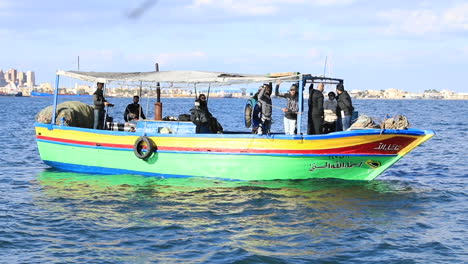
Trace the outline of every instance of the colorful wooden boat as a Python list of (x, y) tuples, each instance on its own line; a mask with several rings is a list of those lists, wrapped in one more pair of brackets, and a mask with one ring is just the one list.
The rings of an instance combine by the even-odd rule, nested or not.
[[(50, 166), (61, 170), (102, 174), (134, 174), (164, 177), (201, 177), (237, 180), (253, 180), (335, 178), (350, 180), (372, 180), (417, 146), (434, 136), (434, 132), (429, 130), (409, 129), (400, 130), (390, 129), (367, 129), (339, 132), (322, 135), (301, 135), (301, 118), (299, 113), (298, 122), (298, 135), (271, 134), (267, 135), (227, 132), (220, 134), (195, 134), (195, 124), (190, 122), (145, 120), (137, 122), (135, 132), (121, 131), (98, 130), (50, 124), (35, 123), (36, 135), (39, 152), (43, 161)], [(286, 76), (273, 77), (269, 75), (249, 75), (207, 72), (92, 73), (86, 72), (67, 72), (59, 71), (57, 76), (68, 76), (88, 81), (108, 83), (112, 81), (178, 83), (214, 83), (273, 82), (279, 79), (286, 81), (298, 81), (303, 88), (307, 82), (342, 82), (342, 80), (294, 73)], [(300, 105), (302, 108), (302, 92), (300, 88), (299, 95)], [(55, 120), (55, 111), (52, 120)]]

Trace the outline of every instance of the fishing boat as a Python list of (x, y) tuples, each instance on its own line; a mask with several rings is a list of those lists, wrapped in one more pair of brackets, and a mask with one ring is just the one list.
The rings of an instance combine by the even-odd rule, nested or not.
[[(257, 180), (335, 178), (349, 180), (372, 180), (416, 147), (434, 136), (434, 131), (415, 129), (360, 129), (320, 135), (308, 135), (302, 132), (304, 87), (311, 83), (325, 83), (334, 84), (343, 83), (342, 79), (330, 78), (298, 73), (262, 74), (264, 75), (193, 71), (169, 71), (118, 73), (99, 72), (57, 71), (56, 85), (51, 123), (35, 123), (36, 139), (41, 159), (50, 166), (60, 170), (96, 174), (132, 174), (163, 177), (202, 177), (235, 180)], [(196, 126), (190, 121), (141, 120), (136, 123), (135, 129), (118, 131), (66, 126), (56, 121), (59, 80), (63, 76), (91, 82), (152, 84), (158, 89), (164, 83), (169, 87), (175, 84), (193, 84), (196, 92), (196, 85), (206, 84), (218, 86), (250, 83), (299, 82), (298, 101), (297, 135), (286, 135), (282, 133), (254, 134), (248, 132), (230, 131), (214, 134), (204, 134), (196, 133)]]

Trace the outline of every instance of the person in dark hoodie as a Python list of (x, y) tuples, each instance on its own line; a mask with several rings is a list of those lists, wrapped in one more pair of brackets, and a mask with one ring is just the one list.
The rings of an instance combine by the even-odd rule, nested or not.
[(309, 91), (309, 98), (308, 123), (308, 127), (307, 134), (321, 134), (323, 125), (324, 115), (324, 107), (323, 109), (324, 101), (323, 91), (324, 89), (324, 83), (318, 83), (317, 89), (313, 89), (313, 83), (310, 84)]
[(271, 98), (272, 88), (269, 84), (264, 84), (260, 90), (258, 96), (258, 102), (260, 103), (261, 111), (261, 122), (257, 130), (257, 134), (270, 134), (271, 123), (272, 117), (272, 102)]
[(349, 92), (345, 91), (343, 83), (339, 83), (336, 88), (336, 91), (338, 95), (337, 102), (337, 109), (341, 110), (340, 111), (340, 113), (336, 113), (341, 115), (342, 127), (343, 131), (346, 131), (351, 125), (352, 113), (353, 115), (354, 108), (352, 104), (351, 98), (348, 93)]
[(223, 128), (216, 118), (209, 112), (207, 102), (207, 98), (205, 94), (200, 94), (198, 98), (195, 102), (195, 107), (190, 110), (191, 116), (191, 120), (196, 126), (196, 133), (223, 133)]
[(110, 103), (105, 99), (103, 95), (103, 91), (104, 83), (97, 82), (97, 90), (93, 93), (94, 113), (94, 123), (93, 128), (96, 129), (103, 129), (104, 125), (105, 111), (104, 107), (107, 106), (111, 107), (115, 105)]

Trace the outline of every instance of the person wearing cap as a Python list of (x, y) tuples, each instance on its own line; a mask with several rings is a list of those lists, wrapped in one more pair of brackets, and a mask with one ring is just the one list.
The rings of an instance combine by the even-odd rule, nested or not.
[(351, 98), (347, 91), (345, 91), (343, 83), (339, 83), (336, 88), (336, 91), (338, 95), (337, 104), (337, 109), (339, 109), (341, 118), (343, 131), (346, 131), (351, 125), (352, 113), (353, 115), (354, 108), (352, 104)]
[(110, 103), (104, 98), (103, 91), (104, 83), (98, 82), (96, 91), (93, 93), (94, 113), (94, 123), (93, 128), (96, 129), (103, 129), (104, 125), (105, 111), (104, 107), (107, 106), (111, 107), (114, 105)]
[(323, 90), (324, 90), (324, 83), (319, 83), (316, 90), (313, 87), (313, 83), (310, 84), (309, 91), (309, 101), (308, 120), (308, 134), (321, 134), (322, 130), (324, 114), (324, 110), (323, 106), (324, 102)]
[(294, 135), (296, 131), (297, 121), (297, 114), (299, 110), (298, 105), (298, 84), (292, 84), (289, 93), (279, 93), (279, 83), (277, 83), (275, 91), (275, 96), (278, 96), (287, 99), (287, 103), (286, 108), (282, 108), (284, 115), (284, 129), (286, 135)]
[(271, 97), (272, 87), (268, 84), (263, 84), (258, 94), (258, 102), (260, 103), (261, 113), (261, 121), (259, 126), (257, 130), (257, 134), (268, 134), (270, 133), (272, 114), (272, 101), (270, 95)]

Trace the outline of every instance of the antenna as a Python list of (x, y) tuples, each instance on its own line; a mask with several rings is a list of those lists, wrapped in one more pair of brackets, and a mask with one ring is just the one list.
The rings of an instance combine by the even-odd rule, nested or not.
[(327, 56), (326, 56), (324, 65), (324, 69), (323, 76), (325, 77), (326, 72), (327, 60)]
[(77, 60), (77, 66), (79, 72), (80, 70), (80, 59), (78, 55)]

